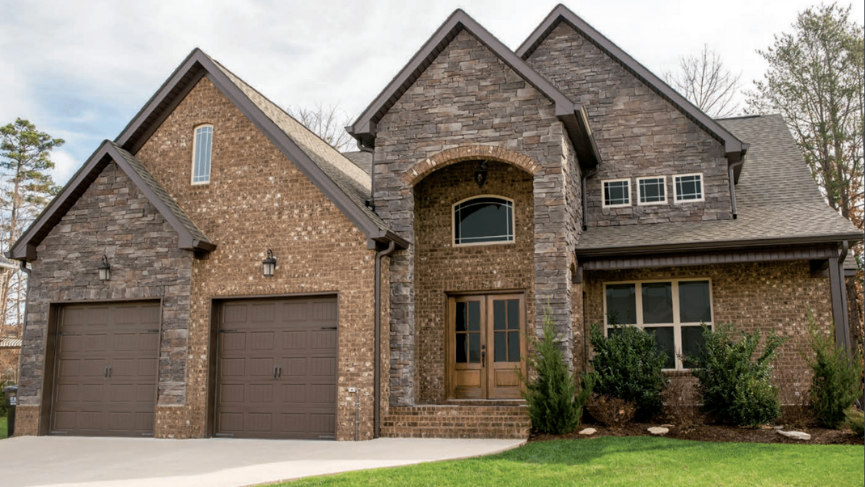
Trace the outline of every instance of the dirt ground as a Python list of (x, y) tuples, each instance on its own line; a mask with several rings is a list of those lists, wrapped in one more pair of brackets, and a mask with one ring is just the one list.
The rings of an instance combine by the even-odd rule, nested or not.
[[(671, 438), (700, 441), (723, 442), (784, 443), (863, 445), (863, 438), (854, 436), (849, 429), (836, 430), (812, 427), (806, 428), (784, 429), (807, 432), (812, 438), (808, 441), (797, 440), (783, 436), (777, 433), (774, 427), (766, 427), (755, 429), (721, 425), (698, 425), (688, 428), (681, 429), (675, 426), (663, 425), (669, 428), (669, 433), (663, 436)], [(561, 435), (540, 434), (534, 431), (528, 441), (546, 441), (562, 439), (589, 439), (604, 436), (650, 436), (647, 428), (662, 425), (657, 423), (630, 423), (620, 428), (613, 428), (597, 423), (583, 423), (575, 432)], [(597, 432), (591, 435), (580, 435), (578, 432), (586, 428), (595, 428)]]

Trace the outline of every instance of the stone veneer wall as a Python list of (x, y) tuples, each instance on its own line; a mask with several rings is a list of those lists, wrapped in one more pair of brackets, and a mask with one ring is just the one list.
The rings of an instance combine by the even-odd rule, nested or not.
[[(376, 211), (395, 232), (413, 241), (415, 227), (415, 202), (412, 187), (402, 179), (413, 167), (443, 151), (478, 146), (502, 147), (529, 157), (538, 167), (533, 182), (535, 240), (534, 245), (535, 300), (553, 303), (554, 319), (563, 337), (570, 337), (571, 314), (568, 275), (571, 239), (567, 231), (568, 208), (566, 156), (563, 152), (564, 138), (562, 124), (556, 119), (554, 105), (506, 65), (467, 31), (461, 31), (437, 57), (378, 123), (374, 158)], [(416, 293), (413, 282), (424, 277), (415, 270), (415, 251), (413, 247), (394, 255), (391, 266), (391, 405), (410, 405), (419, 398), (415, 385), (415, 364), (424, 358), (415, 356), (417, 324)], [(565, 355), (571, 360), (569, 340), (565, 340)], [(542, 325), (537, 317), (534, 325)], [(466, 149), (464, 156), (473, 155)]]
[[(728, 182), (727, 163), (722, 145), (634, 76), (568, 25), (561, 22), (533, 53), (527, 62), (560, 89), (576, 103), (583, 104), (603, 161), (598, 174), (587, 180), (588, 226), (628, 225), (626, 224), (732, 219), (732, 211)], [(673, 203), (673, 174), (703, 173), (705, 202)], [(637, 204), (636, 177), (666, 175), (667, 204), (641, 206)], [(618, 208), (602, 208), (601, 180), (631, 178), (631, 206)]]
[[(534, 323), (533, 259), (534, 255), (534, 215), (532, 191), (532, 175), (521, 169), (501, 162), (491, 162), (488, 166), (488, 180), (480, 189), (473, 179), (477, 161), (467, 161), (448, 166), (429, 175), (414, 187), (415, 213), (415, 276), (416, 310), (415, 321), (417, 341), (415, 356), (419, 359), (416, 365), (417, 400), (422, 404), (442, 403), (446, 398), (445, 369), (445, 335), (447, 315), (446, 299), (447, 293), (454, 292), (506, 289), (525, 290), (528, 323)], [(482, 195), (496, 195), (514, 200), (515, 241), (510, 244), (459, 246), (453, 245), (453, 204), (465, 199)]]
[[(162, 423), (161, 436), (198, 437), (206, 435), (207, 389), (211, 299), (218, 296), (253, 296), (316, 293), (339, 294), (339, 320), (337, 440), (354, 439), (354, 394), (348, 394), (347, 387), (357, 387), (361, 395), (360, 436), (365, 439), (372, 438), (374, 283), (374, 252), (366, 248), (366, 237), (300, 172), (206, 77), (199, 82), (136, 155), (218, 248), (205, 259), (193, 263), (186, 401), (183, 408), (159, 412), (157, 419)], [(207, 123), (214, 124), (210, 184), (190, 185), (194, 127)], [(279, 261), (273, 278), (263, 278), (261, 263), (269, 247)]]
[[(609, 271), (592, 271), (586, 273), (585, 330), (593, 323), (603, 324), (603, 282), (657, 279), (710, 278), (712, 287), (713, 315), (716, 324), (731, 323), (741, 330), (748, 332), (760, 329), (764, 336), (774, 329), (780, 336), (788, 338), (775, 364), (777, 368), (776, 379), (780, 386), (782, 401), (789, 402), (797, 391), (806, 391), (810, 383), (810, 371), (798, 351), (807, 348), (805, 339), (808, 327), (808, 309), (812, 310), (818, 324), (829, 332), (832, 319), (831, 297), (828, 277), (816, 278), (810, 276), (810, 266), (808, 261), (736, 264)], [(591, 348), (581, 341), (574, 348)], [(671, 374), (689, 376), (689, 373), (677, 372)]]
[[(72, 301), (120, 300), (150, 298), (163, 299), (157, 405), (160, 409), (183, 405), (185, 395), (186, 351), (188, 329), (192, 252), (177, 249), (178, 234), (114, 162), (108, 164), (99, 176), (37, 248), (37, 260), (33, 261), (18, 395), (21, 414), (16, 425), (18, 435), (37, 434), (43, 381), (44, 368), (49, 310), (50, 304)], [(111, 281), (99, 281), (96, 268), (104, 252), (112, 267)]]

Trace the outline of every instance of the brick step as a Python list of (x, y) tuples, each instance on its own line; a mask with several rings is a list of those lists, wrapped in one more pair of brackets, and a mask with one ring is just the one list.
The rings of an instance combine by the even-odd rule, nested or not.
[(390, 407), (387, 414), (383, 416), (381, 426), (382, 437), (440, 438), (527, 438), (531, 430), (531, 425), (526, 405), (424, 405), (412, 406)]
[(445, 438), (478, 439), (488, 438), (499, 439), (527, 439), (531, 431), (530, 427), (509, 429), (503, 428), (491, 428), (487, 429), (471, 428), (425, 428), (413, 427), (409, 428), (395, 427), (388, 427), (382, 426), (381, 431), (381, 436), (388, 438)]

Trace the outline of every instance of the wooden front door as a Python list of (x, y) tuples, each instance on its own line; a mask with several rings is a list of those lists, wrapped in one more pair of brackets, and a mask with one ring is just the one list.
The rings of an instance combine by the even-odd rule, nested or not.
[(451, 297), (449, 300), (447, 338), (448, 347), (447, 366), (448, 397), (456, 399), (517, 399), (521, 397), (517, 368), (525, 372), (525, 365), (521, 358), (525, 356), (525, 302), (523, 294), (494, 294)]

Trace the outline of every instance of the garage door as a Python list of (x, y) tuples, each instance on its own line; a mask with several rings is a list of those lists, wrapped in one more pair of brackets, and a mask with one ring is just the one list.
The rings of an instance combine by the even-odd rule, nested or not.
[(51, 434), (101, 436), (149, 436), (153, 434), (158, 350), (159, 302), (135, 303), (74, 305), (61, 308), (57, 352), (57, 361), (51, 424)]
[(335, 437), (337, 361), (337, 302), (335, 297), (321, 298), (225, 302), (222, 307), (219, 341), (217, 401), (215, 435), (246, 438), (331, 439)]

